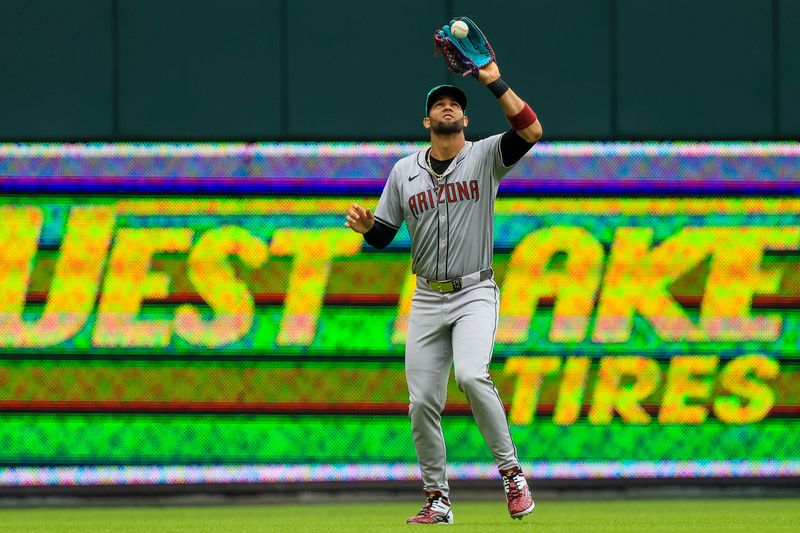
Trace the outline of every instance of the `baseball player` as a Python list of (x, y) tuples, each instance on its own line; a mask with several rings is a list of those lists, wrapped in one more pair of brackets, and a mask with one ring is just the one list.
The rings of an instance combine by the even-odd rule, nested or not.
[(441, 428), (441, 414), (444, 407), (450, 368), (454, 364), (456, 382), (467, 398), (478, 426), (501, 472), (511, 518), (521, 518), (535, 508), (513, 444), (502, 402), (488, 372), (498, 320), (499, 292), (492, 271), (494, 202), (500, 181), (543, 134), (535, 112), (502, 81), (497, 63), (493, 61), (479, 70), (477, 78), (496, 96), (512, 127), (507, 131), (476, 142), (465, 142), (464, 129), (468, 124), (466, 94), (452, 84), (432, 88), (426, 98), (423, 125), (430, 133), (430, 147), (399, 160), (393, 168), (374, 212), (354, 203), (347, 213), (345, 226), (363, 235), (367, 243), (377, 248), (388, 246), (405, 220), (412, 242), (412, 271), (418, 278), (412, 301), (405, 355), (406, 376), (410, 399), (409, 414), (427, 500), (420, 512), (407, 521), (416, 524), (453, 524), (446, 469), (446, 450)]

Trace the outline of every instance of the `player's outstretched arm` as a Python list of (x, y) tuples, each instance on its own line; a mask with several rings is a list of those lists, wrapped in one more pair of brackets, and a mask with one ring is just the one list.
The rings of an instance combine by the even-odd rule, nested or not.
[(360, 234), (366, 234), (375, 225), (374, 216), (369, 208), (363, 208), (354, 202), (347, 212), (345, 226)]
[(475, 23), (467, 17), (459, 17), (451, 20), (449, 24), (434, 32), (434, 44), (441, 53), (447, 67), (451, 72), (475, 77), (488, 88), (496, 96), (517, 136), (532, 145), (542, 137), (542, 127), (532, 109), (510, 89), (500, 76), (500, 72), (494, 51), (485, 35)]
[(530, 143), (538, 141), (543, 135), (542, 126), (535, 114), (526, 103), (503, 82), (496, 62), (492, 61), (478, 71), (478, 80), (485, 85), (498, 97), (498, 101), (516, 133), (526, 141)]

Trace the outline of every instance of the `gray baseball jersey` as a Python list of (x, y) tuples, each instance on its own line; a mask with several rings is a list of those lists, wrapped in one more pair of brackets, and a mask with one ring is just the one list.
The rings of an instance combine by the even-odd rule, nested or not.
[(374, 213), (376, 219), (397, 230), (405, 219), (412, 242), (412, 272), (424, 278), (432, 280), (446, 280), (487, 269), (492, 265), (494, 204), (500, 180), (511, 168), (503, 165), (500, 149), (501, 133), (476, 142), (467, 142), (439, 180), (428, 171), (425, 149), (398, 161), (393, 168)]

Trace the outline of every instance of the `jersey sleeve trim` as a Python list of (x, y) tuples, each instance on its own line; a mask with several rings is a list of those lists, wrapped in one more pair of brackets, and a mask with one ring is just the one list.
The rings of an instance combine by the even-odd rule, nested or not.
[(379, 221), (383, 224), (396, 230), (399, 230), (400, 226), (396, 225), (395, 225), (380, 217), (374, 215), (374, 218)]
[[(504, 169), (509, 169), (517, 164), (522, 158), (537, 142), (530, 143), (517, 134), (516, 130), (510, 129), (502, 135), (498, 144), (498, 149), (500, 157), (500, 162)], [(506, 154), (502, 153), (504, 145), (506, 149)], [(506, 160), (507, 155), (509, 159), (508, 163)]]

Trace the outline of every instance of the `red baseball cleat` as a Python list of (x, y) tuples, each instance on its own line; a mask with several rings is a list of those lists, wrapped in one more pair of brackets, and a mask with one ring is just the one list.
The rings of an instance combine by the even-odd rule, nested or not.
[(520, 519), (534, 510), (535, 504), (533, 500), (526, 480), (520, 468), (515, 467), (505, 471), (501, 471), (510, 516), (514, 519)]
[(406, 520), (408, 524), (437, 524), (441, 525), (454, 523), (454, 519), (449, 499), (443, 495), (438, 491), (425, 491), (427, 501), (418, 514)]

